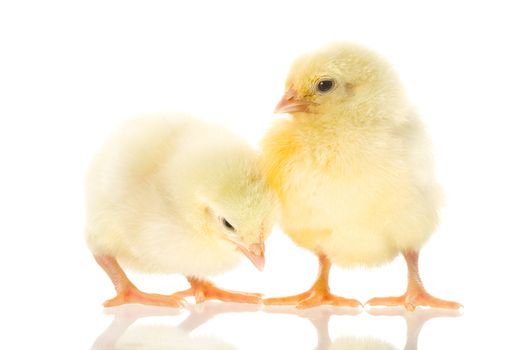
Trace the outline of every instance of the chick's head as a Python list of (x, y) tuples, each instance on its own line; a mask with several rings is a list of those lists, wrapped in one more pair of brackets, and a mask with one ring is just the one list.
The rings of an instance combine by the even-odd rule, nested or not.
[(205, 229), (220, 239), (231, 244), (248, 258), (261, 271), (264, 266), (264, 241), (269, 236), (276, 218), (277, 207), (275, 195), (266, 182), (260, 171), (257, 156), (251, 152), (247, 156), (239, 157), (229, 153), (226, 157), (212, 158), (220, 163), (212, 167), (212, 179), (203, 190), (203, 198), (205, 214)]
[(294, 117), (309, 118), (350, 118), (357, 122), (362, 123), (374, 118), (394, 118), (404, 106), (403, 91), (399, 80), (389, 63), (373, 52), (356, 44), (344, 43), (340, 43), (327, 46), (317, 51), (299, 57), (292, 65), (285, 84), (285, 94), (277, 106), (275, 112), (280, 113), (291, 113)]

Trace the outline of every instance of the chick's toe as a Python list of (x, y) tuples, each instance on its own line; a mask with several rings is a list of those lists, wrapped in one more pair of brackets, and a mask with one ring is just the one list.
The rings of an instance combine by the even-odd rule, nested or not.
[(409, 311), (414, 311), (418, 307), (425, 307), (447, 309), (460, 309), (464, 306), (456, 302), (443, 300), (435, 297), (426, 292), (406, 292), (404, 295), (396, 297), (379, 297), (369, 300), (366, 304), (366, 306), (371, 307), (384, 306), (389, 307), (402, 306)]
[(116, 297), (110, 299), (103, 303), (103, 306), (108, 307), (112, 307), (121, 305), (125, 304), (134, 303), (146, 305), (160, 306), (171, 307), (182, 307), (184, 304), (184, 300), (177, 296), (172, 296), (156, 294), (145, 293), (136, 288), (133, 288), (128, 290), (123, 293), (119, 293)]
[(190, 289), (172, 294), (176, 297), (181, 298), (192, 296), (195, 298), (196, 303), (201, 303), (207, 300), (218, 300), (228, 302), (259, 304), (262, 300), (262, 294), (256, 293), (250, 293), (226, 290), (219, 288), (209, 281), (192, 277), (188, 277), (188, 280), (191, 285)]

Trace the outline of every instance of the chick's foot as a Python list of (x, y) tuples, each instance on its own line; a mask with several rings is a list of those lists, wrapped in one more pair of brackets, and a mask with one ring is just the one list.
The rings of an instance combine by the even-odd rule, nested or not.
[(259, 304), (262, 299), (262, 294), (256, 293), (249, 293), (225, 290), (217, 287), (212, 283), (206, 280), (188, 277), (188, 280), (192, 287), (187, 290), (175, 293), (173, 296), (181, 298), (192, 296), (195, 298), (196, 303), (201, 303), (207, 300), (218, 300), (228, 302)]
[(398, 297), (391, 297), (373, 298), (365, 304), (370, 307), (385, 306), (389, 307), (402, 306), (409, 311), (414, 311), (418, 307), (426, 307), (448, 309), (458, 309), (462, 308), (462, 305), (456, 302), (448, 301), (437, 298), (425, 292), (421, 291), (421, 292), (410, 292)]
[(103, 255), (94, 255), (96, 262), (100, 265), (110, 278), (117, 292), (117, 296), (107, 301), (103, 304), (105, 307), (109, 307), (132, 303), (159, 306), (178, 307), (182, 306), (184, 302), (182, 298), (168, 296), (156, 294), (150, 294), (142, 292), (131, 282), (117, 261), (113, 256)]
[(111, 299), (106, 301), (103, 305), (106, 307), (110, 307), (133, 303), (147, 305), (159, 306), (172, 307), (179, 307), (183, 306), (184, 302), (182, 298), (175, 296), (171, 296), (165, 295), (144, 293), (136, 288), (131, 288), (122, 292), (121, 292), (115, 297)]
[(307, 291), (298, 295), (276, 298), (269, 298), (262, 301), (266, 305), (295, 305), (299, 309), (305, 309), (322, 305), (327, 305), (347, 307), (357, 308), (363, 306), (360, 302), (354, 299), (348, 299), (331, 294), (328, 283), (329, 274), (331, 263), (329, 259), (324, 255), (319, 255), (319, 271), (317, 279), (311, 288)]
[(406, 251), (402, 253), (408, 268), (408, 287), (406, 292), (404, 295), (397, 297), (393, 297), (373, 298), (366, 303), (366, 306), (370, 307), (383, 306), (403, 306), (409, 311), (413, 311), (419, 306), (435, 308), (450, 309), (459, 309), (463, 307), (460, 303), (439, 299), (427, 293), (420, 277), (418, 266), (419, 252), (417, 251)]

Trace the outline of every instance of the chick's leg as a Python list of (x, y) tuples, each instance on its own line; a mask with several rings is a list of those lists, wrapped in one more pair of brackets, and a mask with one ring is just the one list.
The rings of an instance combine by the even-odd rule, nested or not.
[(327, 257), (323, 255), (319, 255), (319, 272), (317, 280), (309, 290), (303, 293), (287, 297), (273, 298), (265, 299), (263, 304), (270, 305), (291, 305), (296, 304), (298, 309), (302, 309), (324, 305), (355, 307), (355, 308), (361, 306), (361, 303), (356, 300), (336, 296), (330, 293), (328, 282), (331, 263)]
[(403, 296), (393, 297), (373, 298), (367, 302), (367, 306), (403, 306), (410, 311), (414, 311), (419, 306), (423, 306), (436, 308), (453, 309), (458, 309), (462, 307), (462, 305), (458, 303), (439, 299), (427, 293), (420, 278), (418, 266), (419, 252), (414, 251), (402, 252), (408, 266), (408, 285), (406, 293)]
[(159, 306), (179, 307), (182, 306), (183, 302), (182, 298), (156, 294), (149, 294), (141, 291), (129, 280), (116, 259), (110, 256), (100, 255), (94, 255), (95, 259), (98, 263), (108, 275), (112, 281), (118, 295), (102, 304), (106, 307), (110, 307), (130, 303), (134, 303)]
[(175, 293), (174, 296), (182, 298), (190, 296), (194, 296), (197, 303), (201, 303), (207, 300), (219, 300), (228, 302), (245, 303), (257, 304), (261, 302), (262, 294), (231, 291), (218, 288), (212, 283), (206, 280), (193, 277), (187, 277), (188, 280), (192, 287), (187, 290)]

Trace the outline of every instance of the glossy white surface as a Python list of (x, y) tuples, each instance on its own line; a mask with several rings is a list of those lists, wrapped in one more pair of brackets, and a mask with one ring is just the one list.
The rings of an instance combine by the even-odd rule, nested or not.
[[(519, 52), (515, 36), (519, 31), (514, 2), (401, 2), (334, 2), (325, 6), (312, 2), (285, 2), (276, 4), (209, 2), (205, 3), (143, 2), (10, 1), (0, 3), (0, 270), (1, 349), (316, 349), (357, 349), (365, 339), (368, 349), (414, 349), (415, 334), (425, 319), (434, 318), (424, 324), (417, 341), (419, 350), (438, 349), (517, 348), (518, 281), (518, 187), (519, 113), (517, 94)], [(428, 126), (436, 152), (438, 176), (448, 197), (440, 228), (422, 252), (421, 267), (424, 281), (431, 294), (465, 304), (464, 315), (457, 317), (437, 312), (386, 316), (340, 314), (345, 310), (319, 309), (296, 313), (293, 309), (263, 309), (214, 303), (187, 310), (158, 309), (134, 306), (104, 311), (100, 303), (114, 295), (109, 281), (91, 257), (83, 241), (83, 185), (85, 169), (94, 151), (112, 129), (130, 115), (159, 110), (182, 110), (225, 124), (255, 144), (275, 117), (271, 112), (282, 94), (284, 76), (292, 59), (304, 50), (337, 39), (359, 41), (385, 54), (400, 72), (412, 98)], [(261, 292), (271, 296), (300, 292), (309, 287), (316, 273), (317, 260), (277, 230), (267, 242), (266, 270), (260, 274), (245, 260), (236, 270), (213, 279), (221, 287)], [(391, 264), (378, 269), (345, 271), (333, 267), (330, 286), (335, 293), (365, 301), (372, 297), (401, 293), (405, 287), (405, 265), (400, 257)], [(129, 275), (143, 291), (169, 293), (187, 287), (183, 277)]]
[[(107, 314), (114, 315), (111, 324), (101, 333), (92, 346), (92, 350), (111, 349), (173, 349), (177, 348), (196, 349), (234, 349), (267, 347), (272, 348), (309, 348), (313, 345), (317, 350), (336, 349), (395, 349), (405, 347), (406, 350), (416, 349), (421, 330), (428, 321), (435, 319), (458, 317), (459, 312), (431, 310), (408, 313), (397, 310), (385, 310), (373, 311), (371, 316), (361, 315), (353, 310), (344, 310), (322, 307), (301, 311), (286, 307), (271, 307), (260, 310), (252, 305), (213, 303), (209, 302), (182, 311), (160, 308), (130, 305), (107, 310)], [(229, 319), (246, 321), (252, 314), (251, 323), (256, 324), (247, 340), (243, 342), (243, 334), (239, 336), (233, 335), (226, 339), (206, 330), (218, 328), (220, 333), (225, 333), (223, 326)], [(384, 332), (365, 333), (358, 330), (352, 331), (347, 323), (360, 325), (367, 330), (375, 325), (382, 326), (384, 322), (388, 330), (400, 322), (397, 337), (384, 337)], [(300, 332), (294, 332), (295, 328), (286, 327), (289, 322), (285, 322), (282, 328), (277, 330), (280, 335), (276, 340), (268, 336), (269, 332), (275, 332), (276, 321), (283, 318), (306, 321)], [(330, 328), (338, 323), (345, 325), (344, 330), (332, 339)], [(449, 342), (437, 342), (437, 346), (449, 346)], [(229, 328), (237, 328), (230, 323)], [(314, 328), (313, 333), (308, 325)], [(397, 340), (392, 344), (393, 338)]]

